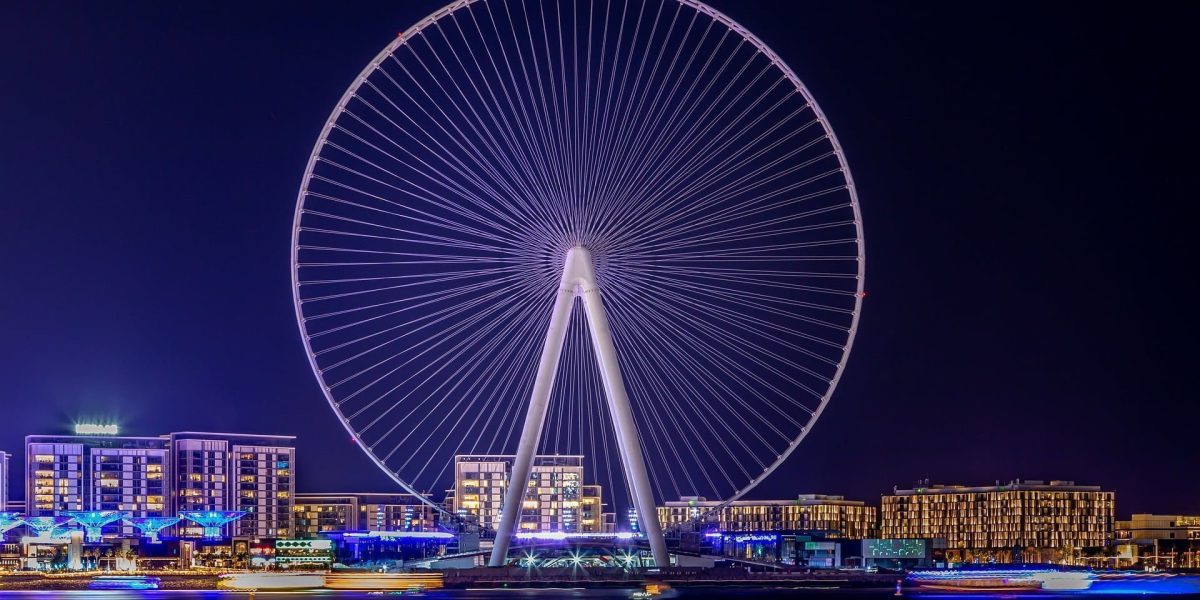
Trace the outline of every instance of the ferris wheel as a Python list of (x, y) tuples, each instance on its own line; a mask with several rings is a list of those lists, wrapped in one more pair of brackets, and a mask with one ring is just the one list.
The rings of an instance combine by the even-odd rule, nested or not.
[[(821, 416), (842, 374), (856, 331), (863, 294), (864, 246), (857, 197), (845, 157), (826, 117), (791, 69), (756, 37), (713, 8), (692, 0), (461, 0), (437, 11), (398, 36), (367, 65), (338, 102), (315, 144), (299, 193), (293, 232), (292, 276), (296, 314), (313, 371), (337, 417), (365, 453), (400, 486), (436, 507), (457, 455), (513, 455), (510, 482), (527, 480), (535, 454), (580, 454), (614, 506), (635, 508), (659, 565), (667, 559), (655, 502), (689, 495), (730, 501), (741, 497), (787, 459)], [(524, 486), (509, 486), (492, 562), (503, 560), (521, 503)]]

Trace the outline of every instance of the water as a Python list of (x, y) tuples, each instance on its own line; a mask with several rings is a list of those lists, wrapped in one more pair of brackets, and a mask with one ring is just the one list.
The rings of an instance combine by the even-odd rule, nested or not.
[[(242, 600), (375, 600), (386, 597), (405, 598), (422, 598), (430, 600), (548, 600), (560, 598), (586, 600), (627, 600), (635, 588), (606, 588), (594, 589), (574, 588), (433, 590), (420, 595), (335, 591), (289, 592), (170, 591), (0, 591), (0, 600), (46, 600), (50, 598), (63, 598), (67, 600)], [(886, 600), (896, 598), (892, 589), (836, 589), (741, 587), (693, 587), (671, 590), (659, 598), (666, 600), (734, 599), (803, 598), (815, 600)], [(930, 593), (906, 591), (904, 598), (928, 600), (1036, 600), (1085, 596), (1122, 600), (1135, 596), (1146, 597), (1146, 591), (1108, 594), (1096, 594), (1030, 592), (997, 594), (993, 593)], [(1164, 599), (1200, 599), (1200, 595), (1166, 595)]]

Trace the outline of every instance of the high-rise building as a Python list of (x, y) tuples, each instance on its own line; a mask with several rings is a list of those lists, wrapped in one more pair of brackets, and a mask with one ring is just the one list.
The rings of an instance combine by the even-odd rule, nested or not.
[(853, 539), (871, 538), (876, 532), (876, 508), (859, 501), (847, 500), (841, 496), (806, 494), (790, 500), (738, 500), (719, 508), (722, 502), (699, 497), (685, 497), (658, 507), (658, 516), (663, 526), (694, 523), (701, 529), (709, 528), (725, 532), (761, 532), (770, 531), (819, 532), (826, 537)]
[(1112, 541), (1114, 533), (1114, 493), (1101, 490), (1100, 486), (1080, 486), (1071, 481), (1050, 481), (1017, 480), (1005, 485), (972, 487), (940, 485), (895, 491), (882, 499), (881, 537), (894, 539), (911, 538), (942, 538), (946, 540), (947, 558), (952, 561), (976, 562), (983, 561), (1009, 562), (1013, 560), (1036, 561), (1064, 560), (1083, 549), (1106, 546)]
[(296, 495), (293, 511), (296, 538), (316, 538), (320, 532), (348, 531), (436, 531), (438, 522), (437, 511), (411, 494), (395, 493), (309, 494), (302, 493)]
[[(295, 491), (293, 472), (295, 461), (295, 436), (257, 435), (201, 432), (178, 432), (169, 435), (170, 446), (174, 452), (175, 510), (235, 510), (248, 512), (246, 516), (231, 525), (233, 536), (255, 538), (287, 538), (293, 535), (292, 518), (293, 498)], [(200, 533), (186, 526), (182, 534), (189, 536)]]
[[(136, 518), (174, 515), (187, 510), (245, 510), (248, 514), (227, 530), (226, 535), (255, 538), (291, 537), (294, 484), (292, 473), (295, 457), (295, 437), (214, 433), (185, 432), (153, 437), (115, 436), (115, 427), (89, 427), (83, 434), (55, 436), (35, 435), (26, 437), (25, 512), (30, 516), (50, 516), (73, 510), (123, 511)], [(136, 529), (119, 521), (104, 528), (104, 534), (136, 535)], [(177, 534), (187, 537), (201, 537), (201, 528), (187, 524), (179, 526)]]
[[(26, 513), (30, 516), (50, 516), (66, 511), (123, 511), (134, 517), (153, 517), (167, 514), (169, 454), (166, 439), (159, 437), (135, 437), (96, 435), (54, 436), (34, 435), (26, 437)], [(132, 535), (135, 530), (129, 525), (118, 522), (103, 528), (106, 534)]]
[[(519, 531), (601, 532), (605, 518), (597, 513), (603, 505), (599, 486), (587, 486), (583, 484), (584, 476), (583, 457), (578, 455), (535, 455), (518, 527)], [(461, 455), (455, 457), (455, 486), (453, 492), (453, 507), (456, 514), (474, 516), (482, 529), (494, 532), (500, 521), (501, 507), (508, 483), (507, 478), (511, 470), (512, 455)], [(584, 522), (584, 512), (589, 515), (588, 522)]]

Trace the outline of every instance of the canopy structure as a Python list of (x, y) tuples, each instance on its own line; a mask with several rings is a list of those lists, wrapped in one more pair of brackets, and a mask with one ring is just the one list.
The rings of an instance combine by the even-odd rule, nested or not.
[(220, 539), (222, 527), (245, 516), (248, 512), (242, 511), (183, 511), (179, 513), (179, 517), (193, 522), (202, 527), (204, 539)]
[(122, 511), (67, 511), (62, 514), (72, 519), (85, 529), (85, 540), (90, 543), (101, 541), (103, 527), (128, 517), (129, 513)]
[(161, 543), (158, 535), (161, 530), (176, 525), (181, 521), (181, 517), (126, 517), (124, 521), (139, 530), (149, 543)]

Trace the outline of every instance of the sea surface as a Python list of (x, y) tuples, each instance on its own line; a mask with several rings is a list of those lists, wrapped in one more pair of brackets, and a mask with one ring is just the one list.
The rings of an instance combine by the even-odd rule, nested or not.
[[(402, 598), (421, 598), (431, 600), (549, 600), (558, 598), (588, 600), (626, 600), (636, 588), (621, 589), (617, 588), (509, 588), (499, 589), (435, 590), (419, 594), (339, 591), (282, 592), (182, 591), (0, 591), (0, 600), (45, 600), (49, 598), (62, 598), (66, 600), (149, 600), (190, 600), (194, 599), (223, 600), (261, 599), (269, 600), (374, 600), (387, 597)], [(884, 600), (897, 598), (893, 590), (833, 589), (762, 587), (694, 587), (671, 590), (658, 598), (666, 600), (730, 599), (805, 598), (815, 600)], [(1143, 593), (1097, 594), (1030, 592), (1020, 593), (927, 593), (906, 590), (902, 597), (927, 600), (986, 600), (990, 599), (1015, 600), (1105, 598), (1119, 600), (1152, 595)], [(1161, 599), (1198, 599), (1200, 595), (1184, 595), (1166, 594)]]

